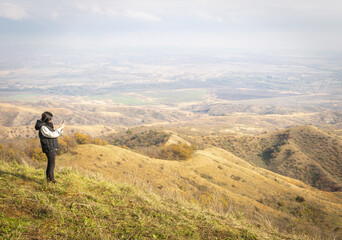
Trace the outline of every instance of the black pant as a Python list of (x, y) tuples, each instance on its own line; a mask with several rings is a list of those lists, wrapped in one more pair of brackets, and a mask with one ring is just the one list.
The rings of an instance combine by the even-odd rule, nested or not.
[(47, 180), (50, 181), (55, 180), (54, 177), (55, 160), (55, 158), (56, 150), (50, 150), (50, 151), (45, 153), (48, 159), (48, 161), (46, 173)]

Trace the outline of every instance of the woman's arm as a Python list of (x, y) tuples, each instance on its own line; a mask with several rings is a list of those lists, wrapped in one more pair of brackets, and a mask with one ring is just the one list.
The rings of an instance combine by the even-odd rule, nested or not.
[(41, 128), (41, 132), (44, 137), (51, 138), (56, 138), (63, 134), (63, 128), (59, 128), (55, 131), (50, 131), (46, 126), (42, 126)]

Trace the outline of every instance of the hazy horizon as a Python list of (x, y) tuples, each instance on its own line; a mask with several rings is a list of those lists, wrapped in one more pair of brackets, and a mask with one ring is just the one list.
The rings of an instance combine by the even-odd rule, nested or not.
[(38, 2), (30, 0), (16, 0), (12, 1), (0, 0), (0, 28), (1, 32), (0, 49), (14, 52), (18, 49), (35, 51), (43, 48), (71, 49), (81, 49), (85, 51), (104, 51), (115, 48), (132, 49), (130, 48), (163, 49), (173, 48), (182, 49), (220, 49), (271, 50), (285, 50), (314, 52), (319, 51), (342, 51), (342, 3), (336, 0), (322, 1), (256, 1), (246, 0), (237, 2), (233, 1), (106, 1), (50, 1)]

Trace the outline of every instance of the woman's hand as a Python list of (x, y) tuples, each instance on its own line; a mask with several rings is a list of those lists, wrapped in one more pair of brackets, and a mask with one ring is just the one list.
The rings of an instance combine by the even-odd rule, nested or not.
[(59, 129), (63, 130), (65, 126), (64, 121), (63, 119), (62, 122), (59, 128)]

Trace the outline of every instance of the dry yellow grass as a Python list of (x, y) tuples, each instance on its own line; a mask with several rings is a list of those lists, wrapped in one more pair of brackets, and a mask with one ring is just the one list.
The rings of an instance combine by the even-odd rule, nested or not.
[(306, 125), (277, 131), (256, 136), (226, 134), (219, 133), (205, 136), (191, 138), (191, 142), (200, 146), (217, 146), (233, 153), (257, 166), (263, 167), (280, 174), (300, 180), (319, 189), (327, 191), (341, 191), (342, 187), (342, 141), (334, 134), (331, 131), (327, 132), (314, 126)]
[(6, 112), (27, 112), (39, 114), (43, 113), (39, 111), (39, 110), (32, 107), (32, 108), (25, 106), (20, 106), (12, 104), (6, 103), (0, 103), (0, 107), (1, 111)]
[[(170, 161), (150, 158), (115, 146), (80, 145), (76, 150), (76, 154), (66, 154), (59, 157), (57, 161), (57, 166), (70, 166), (81, 171), (102, 175), (106, 178), (143, 185), (164, 196), (168, 196), (172, 198), (180, 198), (197, 202), (204, 206), (220, 212), (242, 212), (255, 219), (266, 222), (285, 230), (301, 228), (302, 231), (320, 231), (319, 226), (324, 223), (324, 230), (329, 229), (337, 234), (342, 230), (337, 228), (342, 225), (342, 193), (332, 193), (320, 191), (296, 180), (282, 176), (264, 169), (255, 167), (245, 161), (226, 151), (218, 148), (213, 148), (197, 151), (189, 161)], [(305, 202), (296, 201), (296, 197), (302, 197)]]
[(138, 188), (128, 184), (111, 181), (106, 181), (102, 179), (77, 173), (67, 168), (61, 169), (58, 173), (60, 181), (56, 184), (45, 185), (44, 170), (32, 167), (19, 165), (13, 162), (7, 162), (0, 158), (0, 239), (84, 239), (139, 239), (143, 240), (158, 239), (167, 239), (171, 240), (186, 239), (197, 240), (208, 239), (242, 239), (246, 240), (267, 239), (277, 240), (284, 239), (299, 239), (295, 234), (280, 234), (264, 227), (256, 227), (246, 223), (243, 218), (235, 219), (233, 215), (224, 215), (182, 202), (162, 198), (142, 188)]

